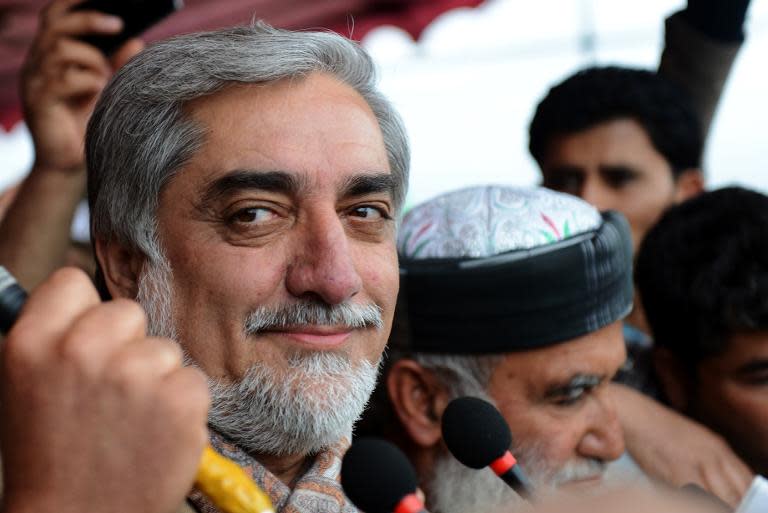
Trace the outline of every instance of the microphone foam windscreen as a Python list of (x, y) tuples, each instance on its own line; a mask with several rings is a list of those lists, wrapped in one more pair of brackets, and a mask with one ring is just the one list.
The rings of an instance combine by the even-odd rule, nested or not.
[(508, 424), (498, 410), (491, 404), (486, 401), (473, 397), (463, 397), (452, 400), (444, 411), (442, 419), (442, 430), (443, 438), (447, 446), (456, 459), (470, 468), (481, 469), (486, 467), (499, 458), (510, 449), (512, 439)]
[(345, 493), (355, 506), (366, 513), (392, 513), (400, 501), (407, 495), (414, 493), (417, 487), (417, 479), (415, 471), (406, 456), (393, 444), (377, 438), (361, 438), (354, 442), (343, 458), (341, 473), (341, 483)]

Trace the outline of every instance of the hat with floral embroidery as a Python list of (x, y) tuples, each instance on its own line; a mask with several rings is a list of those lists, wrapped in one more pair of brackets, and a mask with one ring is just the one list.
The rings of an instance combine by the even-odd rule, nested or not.
[(441, 195), (410, 210), (404, 218), (399, 229), (398, 246), (401, 262), (401, 290), (397, 314), (398, 325), (407, 327), (407, 346), (414, 351), (460, 354), (487, 354), (532, 349), (570, 340), (597, 330), (626, 316), (632, 308), (632, 249), (629, 228), (623, 216), (614, 212), (602, 213), (578, 198), (542, 188), (524, 188), (488, 185), (466, 188)]

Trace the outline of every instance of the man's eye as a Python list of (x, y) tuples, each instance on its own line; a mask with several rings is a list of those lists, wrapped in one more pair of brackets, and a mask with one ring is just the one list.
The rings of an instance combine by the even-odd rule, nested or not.
[(617, 189), (626, 186), (634, 181), (638, 178), (637, 174), (631, 171), (621, 171), (613, 171), (604, 173), (603, 178), (610, 187)]
[(244, 223), (258, 223), (268, 221), (274, 218), (276, 215), (272, 210), (260, 207), (254, 207), (250, 208), (242, 209), (233, 214), (230, 219), (231, 222)]
[(373, 220), (385, 219), (389, 217), (380, 209), (376, 207), (370, 206), (360, 206), (355, 208), (351, 210), (351, 215), (358, 218)]
[(585, 398), (591, 387), (575, 387), (564, 391), (555, 397), (555, 403), (559, 406), (569, 406), (574, 405)]
[(765, 371), (761, 372), (756, 372), (750, 373), (744, 376), (742, 380), (747, 386), (758, 387), (763, 387), (768, 386), (768, 372)]

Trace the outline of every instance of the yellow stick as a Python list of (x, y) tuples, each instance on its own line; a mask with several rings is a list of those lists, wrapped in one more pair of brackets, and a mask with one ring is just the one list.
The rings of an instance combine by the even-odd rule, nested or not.
[(224, 513), (274, 513), (274, 508), (267, 494), (257, 486), (241, 467), (231, 460), (219, 454), (208, 445), (203, 452), (196, 476), (195, 486), (208, 497)]

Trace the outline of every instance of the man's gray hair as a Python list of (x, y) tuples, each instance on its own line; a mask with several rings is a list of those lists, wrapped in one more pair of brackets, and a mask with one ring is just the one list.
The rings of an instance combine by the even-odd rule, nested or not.
[[(402, 425), (395, 411), (387, 390), (386, 381), (393, 365), (401, 360), (412, 360), (433, 374), (440, 385), (447, 391), (449, 400), (465, 396), (477, 397), (495, 404), (488, 390), (493, 374), (497, 367), (504, 360), (504, 355), (464, 355), (420, 353), (401, 348), (402, 339), (394, 333), (389, 342), (381, 378), (371, 398), (370, 405), (357, 426), (358, 435), (369, 436), (388, 437), (402, 430)], [(398, 326), (397, 314), (394, 326)]]
[(432, 371), (447, 390), (451, 399), (466, 396), (478, 397), (493, 402), (488, 392), (490, 381), (494, 371), (498, 365), (503, 360), (503, 356), (499, 355), (482, 356), (478, 355), (451, 355), (420, 353), (416, 353), (411, 357), (424, 368)]
[(301, 78), (315, 72), (327, 73), (353, 88), (364, 98), (377, 118), (383, 137), (391, 170), (396, 183), (393, 200), (397, 208), (401, 207), (406, 193), (410, 154), (406, 133), (402, 121), (392, 106), (376, 88), (376, 71), (371, 58), (357, 44), (331, 32), (298, 32), (276, 29), (260, 22), (250, 26), (179, 36), (149, 47), (123, 67), (104, 91), (90, 120), (86, 140), (89, 198), (92, 220), (92, 238), (114, 240), (132, 249), (139, 249), (152, 261), (158, 261), (161, 253), (156, 231), (156, 210), (161, 189), (201, 146), (205, 134), (204, 127), (190, 119), (184, 107), (190, 101), (216, 92), (233, 83), (250, 84), (266, 83), (288, 78)]

